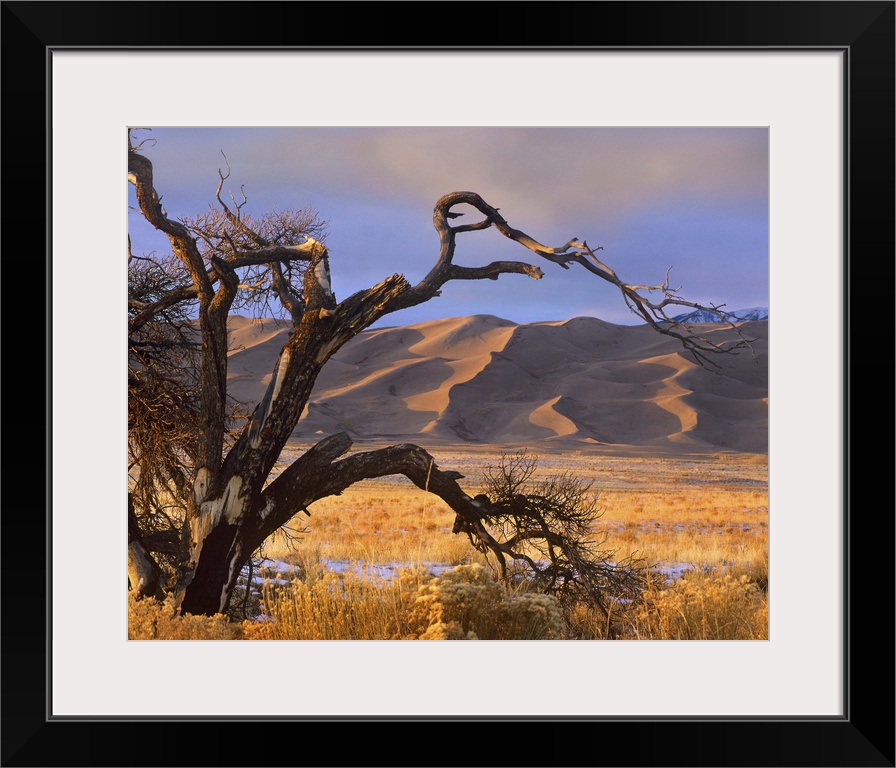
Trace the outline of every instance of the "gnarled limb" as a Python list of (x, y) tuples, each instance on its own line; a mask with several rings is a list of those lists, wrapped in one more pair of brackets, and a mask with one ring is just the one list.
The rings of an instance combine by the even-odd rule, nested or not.
[(205, 427), (198, 437), (200, 467), (206, 469), (206, 473), (219, 462), (224, 442), (226, 415), (226, 385), (227, 317), (236, 289), (237, 281), (233, 270), (219, 261), (211, 265), (221, 281), (216, 291), (193, 236), (185, 225), (169, 218), (153, 185), (153, 167), (148, 159), (139, 154), (131, 143), (129, 131), (128, 178), (135, 187), (139, 208), (148, 222), (167, 235), (174, 253), (186, 267), (199, 301), (199, 321), (202, 349), (199, 380), (201, 405)]
[[(620, 290), (627, 305), (632, 312), (640, 316), (657, 332), (675, 338), (705, 367), (719, 367), (707, 354), (729, 353), (737, 349), (750, 348), (750, 340), (744, 337), (736, 323), (736, 317), (722, 309), (721, 305), (704, 306), (681, 298), (678, 294), (679, 288), (671, 288), (668, 269), (663, 285), (634, 285), (623, 282), (613, 270), (596, 257), (593, 249), (584, 241), (580, 243), (572, 241), (568, 244), (584, 251), (573, 256), (570, 260), (581, 265), (586, 269), (614, 285)], [(735, 331), (738, 338), (734, 343), (717, 344), (705, 337), (695, 333), (691, 327), (674, 319), (666, 313), (666, 306), (712, 311)], [(660, 301), (652, 301), (638, 291), (661, 292), (663, 297)]]
[(504, 477), (516, 485), (490, 482), (490, 495), (471, 496), (456, 482), (464, 477), (460, 473), (440, 468), (431, 454), (415, 444), (401, 444), (382, 449), (358, 453), (339, 459), (347, 453), (353, 443), (346, 433), (335, 434), (319, 442), (276, 478), (262, 494), (263, 504), (260, 525), (251, 538), (259, 545), (300, 511), (310, 515), (308, 509), (316, 500), (340, 494), (352, 485), (363, 480), (392, 475), (404, 475), (419, 488), (440, 497), (457, 515), (453, 532), (466, 534), (475, 548), (495, 557), (502, 577), (508, 577), (508, 560), (523, 564), (546, 591), (586, 598), (602, 613), (611, 634), (611, 598), (631, 597), (641, 582), (630, 562), (612, 562), (613, 551), (599, 549), (603, 539), (594, 540), (591, 525), (600, 513), (585, 498), (589, 487), (565, 476), (536, 487), (535, 493), (526, 487), (530, 469), (525, 464), (512, 465)]
[(296, 293), (284, 276), (282, 266), (278, 260), (271, 263), (272, 273), (272, 286), (278, 297), (283, 307), (289, 312), (293, 326), (297, 327), (305, 311), (305, 303), (304, 298)]
[(488, 531), (476, 528), (479, 517), (478, 502), (467, 494), (456, 481), (464, 476), (454, 471), (441, 469), (436, 463), (434, 457), (421, 447), (411, 444), (401, 444), (382, 449), (357, 453), (339, 460), (351, 448), (352, 442), (347, 433), (339, 433), (323, 440), (298, 459), (269, 485), (262, 494), (264, 515), (264, 523), (259, 532), (259, 543), (287, 522), (299, 511), (304, 510), (317, 500), (342, 493), (347, 488), (362, 480), (393, 475), (404, 475), (418, 487), (439, 496), (493, 546), (501, 547), (497, 541), (492, 540)]
[[(460, 267), (453, 264), (457, 234), (487, 229), (493, 227), (506, 237), (518, 243), (542, 258), (568, 270), (574, 263), (618, 288), (631, 311), (641, 317), (660, 333), (677, 338), (703, 367), (718, 367), (708, 354), (727, 353), (750, 345), (750, 341), (743, 337), (734, 317), (718, 306), (705, 306), (682, 299), (675, 288), (670, 287), (667, 274), (665, 283), (655, 286), (630, 284), (620, 279), (616, 273), (595, 255), (602, 247), (591, 248), (587, 242), (574, 237), (562, 245), (555, 247), (544, 245), (524, 232), (511, 226), (495, 207), (491, 206), (475, 192), (454, 192), (440, 198), (434, 209), (433, 222), (440, 236), (440, 253), (436, 265), (424, 279), (396, 301), (393, 311), (415, 305), (437, 296), (445, 282), (455, 279), (497, 279), (501, 273), (525, 274), (539, 280), (544, 273), (536, 266), (519, 262), (496, 262), (485, 267)], [(737, 332), (738, 340), (732, 343), (718, 344), (694, 332), (692, 328), (675, 320), (666, 313), (666, 308), (672, 306), (713, 311)], [(485, 216), (478, 222), (453, 226), (449, 222), (457, 217), (450, 209), (459, 204), (469, 204)], [(654, 302), (640, 291), (661, 291), (663, 299)]]
[(501, 274), (523, 274), (537, 280), (543, 278), (543, 272), (536, 266), (518, 262), (500, 261), (480, 267), (468, 267), (452, 265), (448, 271), (448, 280), (473, 280), (484, 279), (497, 280)]
[(186, 266), (198, 295), (211, 296), (212, 284), (194, 239), (186, 225), (169, 218), (154, 187), (152, 164), (147, 158), (139, 154), (135, 148), (129, 147), (128, 160), (128, 179), (134, 185), (141, 213), (148, 222), (168, 236), (174, 252)]

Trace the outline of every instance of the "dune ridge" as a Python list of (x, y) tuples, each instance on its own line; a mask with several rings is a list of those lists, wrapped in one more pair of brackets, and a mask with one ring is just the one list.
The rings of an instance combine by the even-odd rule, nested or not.
[[(503, 445), (638, 446), (685, 450), (723, 450), (759, 453), (767, 451), (768, 423), (767, 320), (742, 323), (744, 334), (754, 340), (751, 350), (713, 357), (721, 366), (717, 373), (701, 368), (679, 343), (644, 326), (621, 326), (589, 317), (519, 325), (491, 315), (475, 315), (365, 331), (337, 352), (322, 372), (293, 437), (309, 441), (342, 430), (359, 439)], [(252, 405), (261, 400), (289, 328), (282, 322), (267, 320), (260, 324), (244, 318), (233, 318), (228, 383), (230, 394)], [(699, 329), (714, 340), (734, 338), (730, 327), (705, 323)]]

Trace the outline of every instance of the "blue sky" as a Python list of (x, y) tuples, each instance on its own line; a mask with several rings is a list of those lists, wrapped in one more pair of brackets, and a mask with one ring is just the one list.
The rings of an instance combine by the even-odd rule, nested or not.
[[(248, 212), (312, 206), (327, 223), (333, 287), (338, 300), (400, 271), (413, 283), (426, 275), (437, 257), (438, 239), (431, 222), (433, 204), (443, 193), (459, 190), (474, 190), (501, 211), (510, 224), (552, 247), (576, 237), (603, 247), (601, 258), (627, 282), (657, 284), (671, 266), (670, 280), (689, 301), (726, 304), (729, 309), (768, 305), (768, 131), (764, 128), (412, 128), (155, 128), (135, 134), (150, 140), (143, 149), (154, 165), (155, 183), (170, 217), (199, 213), (212, 204), (225, 153), (232, 173), (224, 192), (246, 190)], [(501, 258), (539, 263), (546, 277), (538, 282), (520, 275), (504, 275), (497, 281), (460, 281), (447, 284), (440, 298), (386, 317), (377, 325), (401, 325), (444, 317), (488, 313), (521, 323), (589, 315), (624, 325), (637, 322), (615, 289), (580, 268), (565, 270), (538, 257), (491, 230), (459, 235), (455, 262), (473, 266)], [(130, 210), (129, 225), (135, 252), (168, 250), (166, 242)]]

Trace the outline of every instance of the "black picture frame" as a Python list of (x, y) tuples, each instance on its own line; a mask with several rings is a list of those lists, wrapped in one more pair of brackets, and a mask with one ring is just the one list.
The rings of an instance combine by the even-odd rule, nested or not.
[[(158, 721), (118, 717), (57, 719), (48, 715), (49, 581), (36, 559), (46, 555), (49, 516), (18, 502), (19, 471), (33, 471), (33, 463), (8, 455), (8, 498), (2, 542), (3, 584), (2, 766), (284, 765), (340, 765), (894, 766), (893, 582), (893, 515), (878, 502), (859, 505), (860, 492), (881, 487), (871, 457), (861, 456), (869, 438), (852, 441), (852, 427), (881, 421), (879, 395), (866, 392), (878, 374), (867, 371), (868, 358), (858, 358), (856, 382), (862, 397), (853, 398), (851, 363), (861, 331), (876, 327), (878, 302), (866, 290), (882, 264), (894, 265), (894, 2), (806, 2), (523, 2), (511, 4), (377, 3), (2, 2), (4, 139), (2, 211), (8, 267), (27, 259), (27, 293), (36, 294), (34, 268), (44, 267), (49, 291), (50, 253), (41, 261), (40, 206), (49, 199), (50, 56), (57, 49), (183, 48), (196, 50), (295, 47), (295, 39), (330, 49), (369, 49), (612, 50), (769, 48), (798, 51), (842, 50), (847, 97), (845, 113), (844, 246), (843, 390), (845, 567), (841, 582), (822, 572), (806, 574), (813, 589), (842, 590), (845, 597), (843, 717), (659, 718), (398, 718), (382, 717), (277, 719), (189, 717)], [(13, 349), (18, 365), (33, 365), (51, 377), (48, 312), (27, 303), (24, 310), (45, 320), (46, 349)], [(490, 682), (481, 680), (482, 670), (457, 670), (471, 676), (471, 694), (489, 695)], [(15, 308), (23, 293), (23, 282), (13, 273), (5, 295)], [(47, 431), (36, 439), (49, 460), (51, 410), (47, 407)], [(302, 20), (297, 26), (282, 23), (287, 6)], [(29, 573), (26, 599), (16, 574)], [(400, 44), (410, 34), (430, 43)], [(358, 29), (381, 35), (373, 45)], [(13, 421), (8, 428), (19, 442), (21, 428)], [(36, 485), (48, 487), (48, 472), (42, 472)], [(154, 670), (137, 670), (137, 679), (152, 677)], [(807, 333), (820, 330), (807, 318)]]

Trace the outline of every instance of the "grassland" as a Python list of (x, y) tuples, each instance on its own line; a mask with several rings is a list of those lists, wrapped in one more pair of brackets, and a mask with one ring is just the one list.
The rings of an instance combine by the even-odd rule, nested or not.
[[(607, 635), (602, 622), (585, 608), (560, 621), (550, 605), (493, 585), (486, 559), (463, 537), (451, 533), (455, 515), (439, 498), (418, 489), (403, 477), (389, 477), (356, 484), (340, 496), (323, 499), (310, 507), (311, 516), (297, 515), (290, 528), (265, 542), (263, 566), (253, 574), (253, 589), (244, 604), (249, 614), (261, 611), (263, 621), (251, 620), (226, 630), (219, 625), (190, 630), (189, 637), (226, 637), (250, 639), (602, 639)], [(591, 484), (602, 512), (595, 529), (620, 560), (632, 555), (667, 578), (664, 586), (646, 591), (640, 605), (630, 607), (622, 619), (628, 639), (767, 639), (769, 514), (767, 455), (735, 453), (653, 453), (639, 449), (622, 452), (543, 446), (527, 453), (538, 457), (538, 475), (569, 471)], [(472, 446), (428, 446), (441, 468), (463, 472), (462, 486), (472, 495), (482, 488), (484, 470), (500, 461), (500, 449)], [(284, 467), (305, 448), (294, 443), (283, 458)], [(451, 578), (444, 572), (446, 565), (455, 567)]]
[[(540, 451), (536, 453), (540, 475), (571, 470), (591, 485), (603, 511), (598, 526), (609, 533), (608, 543), (619, 549), (620, 559), (633, 553), (669, 570), (687, 565), (703, 569), (738, 567), (759, 571), (767, 565), (768, 535), (768, 471), (766, 455), (730, 453), (668, 455), (664, 456), (600, 455), (586, 451)], [(357, 561), (370, 563), (451, 564), (470, 561), (471, 553), (465, 539), (450, 534), (455, 514), (437, 497), (419, 490), (401, 476), (361, 482), (339, 496), (322, 500), (310, 507), (311, 517), (297, 516), (294, 532), (305, 531), (292, 543), (282, 536), (270, 540), (264, 554), (274, 560), (300, 563), (311, 557), (335, 561)], [(450, 446), (429, 448), (441, 467), (456, 469), (466, 476), (461, 482), (472, 494), (481, 488), (484, 470), (501, 459), (493, 450)]]
[[(668, 576), (670, 588), (649, 596), (650, 609), (628, 619), (632, 636), (649, 638), (760, 639), (766, 636), (768, 573), (768, 468), (766, 455), (735, 453), (668, 453), (660, 456), (641, 449), (615, 453), (543, 446), (528, 453), (537, 456), (540, 475), (570, 471), (591, 484), (603, 512), (594, 533), (607, 535), (607, 545), (617, 551), (618, 560), (634, 555)], [(357, 484), (342, 495), (315, 503), (297, 538), (278, 536), (269, 541), (264, 553), (274, 567), (261, 575), (276, 578), (284, 564), (293, 564), (308, 571), (323, 563), (339, 564), (355, 575), (370, 565), (431, 570), (434, 565), (485, 564), (484, 556), (472, 549), (467, 540), (450, 532), (455, 514), (438, 498), (419, 490), (402, 477), (389, 477)], [(472, 494), (481, 488), (485, 469), (501, 460), (494, 448), (448, 445), (428, 447), (442, 468), (455, 468), (466, 476), (461, 482)], [(601, 636), (591, 617), (583, 616), (580, 626), (573, 628), (573, 636), (584, 638)]]

